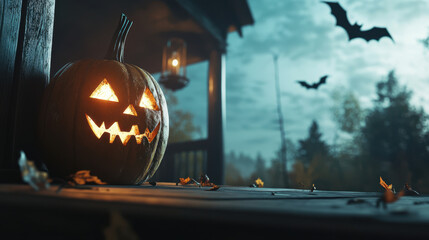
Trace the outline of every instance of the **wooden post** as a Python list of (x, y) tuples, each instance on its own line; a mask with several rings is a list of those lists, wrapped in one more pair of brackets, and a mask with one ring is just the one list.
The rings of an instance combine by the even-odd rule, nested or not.
[(0, 36), (0, 112), (0, 169), (5, 169), (9, 166), (10, 151), (8, 142), (10, 141), (9, 130), (9, 114), (12, 95), (16, 54), (21, 16), (22, 0), (8, 0), (0, 2), (0, 19), (1, 23)]
[(1, 3), (2, 25), (0, 47), (0, 55), (1, 85), (2, 101), (0, 108), (2, 116), (0, 130), (1, 135), (0, 169), (13, 169), (17, 167), (16, 161), (20, 150), (26, 150), (27, 156), (35, 158), (37, 154), (36, 137), (39, 104), (45, 87), (49, 81), (55, 5), (55, 0), (6, 0)]
[(210, 54), (209, 70), (208, 89), (209, 102), (208, 111), (208, 137), (207, 160), (207, 174), (210, 178), (211, 182), (218, 184), (224, 184), (224, 143), (225, 103), (225, 55), (219, 50), (212, 50)]

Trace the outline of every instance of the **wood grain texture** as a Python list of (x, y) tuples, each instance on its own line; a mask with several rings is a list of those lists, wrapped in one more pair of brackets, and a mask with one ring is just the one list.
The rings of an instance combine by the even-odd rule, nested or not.
[(16, 65), (14, 80), (16, 85), (15, 92), (15, 102), (12, 106), (13, 111), (11, 115), (14, 125), (11, 126), (13, 139), (13, 143), (12, 147), (13, 151), (12, 161), (16, 161), (17, 155), (20, 150), (25, 150), (29, 158), (37, 158), (38, 153), (36, 144), (37, 136), (37, 122), (40, 104), (45, 87), (49, 81), (53, 32), (55, 0), (29, 0), (23, 2), (26, 6), (25, 24), (20, 23), (23, 31), (20, 47), (23, 49), (18, 49), (17, 58), (19, 61)]
[[(60, 193), (56, 193), (57, 185), (46, 191), (36, 192), (26, 185), (0, 185), (0, 208), (3, 218), (0, 219), (0, 228), (7, 226), (1, 233), (12, 232), (16, 238), (25, 231), (12, 231), (26, 225), (26, 230), (41, 236), (49, 235), (58, 239), (78, 233), (82, 236), (102, 234), (102, 230), (108, 226), (107, 217), (113, 212), (118, 212), (142, 239), (149, 231), (161, 239), (173, 238), (188, 239), (197, 236), (206, 239), (274, 239), (279, 237), (288, 239), (427, 239), (429, 223), (429, 197), (425, 195), (418, 197), (403, 197), (395, 203), (389, 204), (387, 209), (376, 209), (375, 204), (382, 192), (315, 191), (277, 188), (259, 188), (222, 186), (216, 191), (206, 191), (209, 187), (198, 187), (194, 185), (177, 186), (173, 183), (159, 183), (155, 186), (145, 184), (141, 186), (88, 186), (84, 189), (63, 189)], [(360, 199), (362, 203), (348, 204), (351, 199)]]
[(19, 29), (21, 16), (21, 0), (2, 0), (0, 3), (0, 60), (0, 117), (0, 168), (6, 168), (6, 160), (10, 154), (10, 149), (6, 147), (9, 146), (8, 141), (10, 141), (8, 124), (10, 107), (12, 95), (14, 70), (16, 53), (18, 42)]
[(40, 101), (45, 87), (49, 80), (55, 1), (51, 0), (2, 0), (1, 5), (1, 11), (0, 70), (2, 77), (0, 85), (1, 99), (0, 109), (1, 113), (0, 122), (0, 168), (4, 169), (17, 168), (16, 161), (20, 150), (25, 150), (29, 158), (37, 158), (36, 137), (36, 125)]
[(209, 101), (208, 108), (208, 140), (209, 142), (207, 152), (207, 173), (213, 181), (223, 185), (224, 181), (224, 147), (225, 117), (226, 119), (225, 110), (225, 55), (219, 50), (212, 50), (210, 57), (209, 68), (208, 91)]

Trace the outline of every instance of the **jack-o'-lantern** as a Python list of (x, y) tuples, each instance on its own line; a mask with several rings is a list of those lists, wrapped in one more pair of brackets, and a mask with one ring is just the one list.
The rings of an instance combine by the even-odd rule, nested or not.
[(109, 184), (137, 184), (146, 180), (154, 174), (158, 167), (164, 154), (168, 138), (168, 112), (166, 102), (161, 89), (156, 81), (149, 73), (134, 65), (123, 63), (123, 53), (125, 40), (132, 23), (122, 14), (121, 22), (114, 37), (106, 60), (82, 60), (65, 65), (54, 77), (48, 86), (45, 93), (41, 111), (39, 128), (44, 160), (51, 176), (64, 177), (79, 170), (89, 170), (103, 181)]

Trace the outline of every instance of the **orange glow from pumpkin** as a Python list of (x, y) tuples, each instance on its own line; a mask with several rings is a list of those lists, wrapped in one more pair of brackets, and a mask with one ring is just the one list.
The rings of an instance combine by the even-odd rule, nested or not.
[(143, 137), (146, 137), (150, 144), (156, 136), (158, 132), (160, 127), (159, 123), (152, 132), (147, 128), (144, 133), (140, 134), (139, 129), (137, 125), (132, 125), (130, 131), (121, 131), (118, 122), (114, 122), (110, 127), (106, 129), (104, 121), (99, 127), (87, 114), (85, 114), (89, 125), (96, 137), (100, 139), (102, 135), (106, 132), (110, 134), (110, 138), (109, 143), (113, 143), (117, 135), (121, 141), (124, 146), (125, 146), (133, 135), (136, 139), (137, 144), (141, 144)]
[(116, 95), (110, 85), (105, 78), (97, 87), (92, 93), (90, 96), (90, 98), (94, 98), (102, 100), (112, 101), (115, 102), (119, 102), (119, 101)]
[(154, 99), (153, 95), (149, 89), (150, 88), (146, 88), (142, 96), (141, 100), (139, 104), (140, 107), (149, 109), (154, 110), (159, 110), (159, 108), (157, 104), (155, 99)]
[(130, 115), (137, 116), (137, 113), (134, 107), (130, 104), (125, 110), (123, 113), (126, 114)]

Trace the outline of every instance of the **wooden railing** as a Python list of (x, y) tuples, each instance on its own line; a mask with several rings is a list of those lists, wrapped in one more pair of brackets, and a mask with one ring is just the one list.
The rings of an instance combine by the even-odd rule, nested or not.
[(161, 181), (176, 182), (179, 178), (183, 178), (190, 177), (198, 181), (200, 175), (207, 172), (207, 164), (208, 158), (207, 156), (208, 140), (204, 139), (202, 140), (198, 140), (183, 142), (174, 143), (170, 143), (167, 147), (164, 157), (160, 166), (157, 172), (153, 178), (156, 181)]
[(164, 158), (159, 169), (153, 178), (156, 181), (177, 181), (179, 177), (193, 177), (198, 178), (201, 173), (207, 174), (212, 182), (219, 184), (223, 184), (224, 180), (224, 168), (223, 164), (224, 158), (224, 142), (225, 100), (225, 57), (222, 48), (211, 50), (209, 62), (209, 77), (208, 81), (209, 89), (208, 93), (209, 97), (208, 112), (208, 137), (207, 139), (176, 143), (172, 143), (168, 145)]

